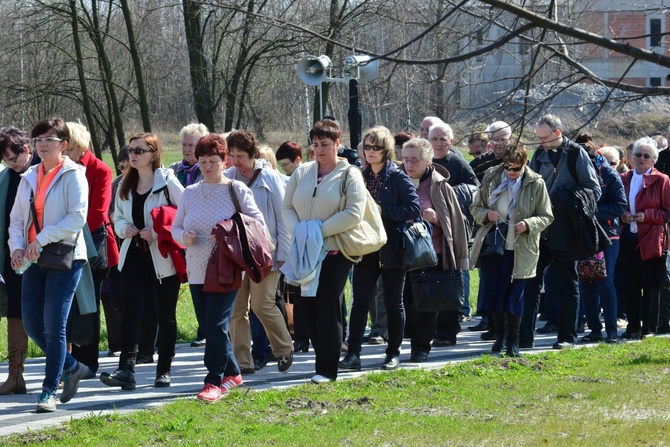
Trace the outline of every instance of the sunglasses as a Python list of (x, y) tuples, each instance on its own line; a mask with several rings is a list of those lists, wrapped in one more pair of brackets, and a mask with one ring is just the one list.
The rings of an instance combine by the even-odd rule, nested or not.
[(156, 152), (155, 150), (140, 148), (134, 148), (136, 149), (131, 148), (127, 150), (129, 151), (127, 152), (137, 155), (141, 155), (145, 153), (152, 153)]
[(519, 172), (523, 169), (523, 164), (522, 166), (514, 167), (508, 166), (504, 166), (504, 168), (506, 171)]
[(651, 157), (651, 155), (647, 153), (636, 153), (635, 152), (634, 157), (639, 158), (650, 159)]
[(383, 146), (369, 145), (364, 145), (364, 150), (378, 151), (382, 151), (384, 148)]

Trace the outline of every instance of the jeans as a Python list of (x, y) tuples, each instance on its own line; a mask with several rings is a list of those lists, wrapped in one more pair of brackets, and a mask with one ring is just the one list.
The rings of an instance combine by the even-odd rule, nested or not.
[(229, 327), (233, 308), (237, 295), (237, 291), (225, 293), (213, 293), (203, 292), (203, 284), (190, 284), (190, 289), (198, 323), (204, 331), (207, 342), (205, 346), (204, 364), (209, 372), (203, 381), (220, 387), (223, 377), (236, 376), (241, 373), (235, 357), (229, 331)]
[(22, 304), (24, 328), (27, 334), (46, 355), (45, 376), (41, 390), (53, 393), (57, 391), (61, 375), (65, 371), (69, 371), (77, 362), (67, 350), (66, 337), (66, 326), (75, 291), (81, 277), (83, 261), (75, 260), (70, 271), (62, 272), (45, 269), (34, 264), (24, 272), (23, 277)]
[(611, 246), (604, 250), (604, 256), (607, 276), (603, 279), (592, 283), (588, 283), (580, 282), (580, 302), (583, 303), (587, 322), (592, 334), (596, 335), (601, 335), (602, 327), (599, 316), (601, 307), (602, 307), (604, 316), (606, 333), (608, 337), (617, 338), (617, 297), (614, 282), (615, 267), (619, 249), (619, 240), (613, 238)]
[(399, 356), (401, 343), (404, 335), (405, 313), (402, 298), (405, 276), (404, 268), (381, 268), (379, 261), (379, 251), (364, 256), (360, 262), (354, 267), (353, 293), (354, 297), (350, 320), (349, 351), (360, 356), (363, 335), (365, 331), (371, 299), (373, 299), (375, 285), (380, 274), (383, 280), (384, 296), (384, 303), (387, 312), (388, 330), (388, 346), (386, 350), (387, 356)]
[(258, 361), (262, 363), (267, 361), (268, 356), (272, 353), (269, 340), (266, 333), (265, 329), (256, 314), (251, 310), (249, 313), (249, 322), (251, 333), (251, 337), (252, 345), (251, 352), (254, 362)]
[(470, 274), (468, 269), (461, 270), (462, 274), (463, 281), (464, 287), (464, 303), (460, 310), (459, 309), (459, 314), (469, 317), (471, 316), (471, 309), (469, 300), (470, 292)]

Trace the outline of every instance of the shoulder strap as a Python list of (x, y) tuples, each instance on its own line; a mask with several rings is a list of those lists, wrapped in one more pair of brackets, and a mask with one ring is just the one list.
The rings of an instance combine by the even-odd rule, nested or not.
[(234, 184), (235, 180), (231, 180), (229, 184), (229, 190), (231, 198), (237, 212), (241, 214), (241, 210), (238, 198), (236, 192), (235, 193), (233, 182)]
[(172, 203), (170, 197), (168, 185), (168, 180), (169, 172), (167, 173), (165, 177), (165, 181), (166, 183), (164, 189), (164, 194), (167, 200), (169, 206), (170, 205), (171, 207)]
[(572, 177), (578, 182), (578, 178), (576, 170), (576, 166), (578, 157), (578, 151), (574, 148), (566, 148), (567, 156), (568, 168)]
[(250, 182), (246, 185), (250, 188), (253, 184), (259, 175), (262, 170), (262, 168), (260, 168), (255, 170), (253, 175), (249, 181)]
[(33, 219), (33, 223), (35, 227), (36, 233), (38, 235), (41, 231), (40, 225), (37, 216), (35, 205), (34, 203), (35, 199), (33, 191), (31, 189), (31, 197), (30, 199), (31, 211)]
[(344, 176), (341, 183), (341, 196), (345, 196), (346, 194), (346, 184), (350, 170), (355, 168), (356, 167), (351, 165), (346, 168)]

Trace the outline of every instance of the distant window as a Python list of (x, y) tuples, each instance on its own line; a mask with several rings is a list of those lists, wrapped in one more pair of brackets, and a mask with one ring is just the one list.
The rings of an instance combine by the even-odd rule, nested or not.
[(661, 23), (661, 19), (649, 19), (649, 44), (651, 48), (660, 46), (662, 37)]
[(650, 78), (649, 81), (651, 87), (660, 87), (661, 85), (661, 78), (657, 77), (652, 77), (654, 78)]

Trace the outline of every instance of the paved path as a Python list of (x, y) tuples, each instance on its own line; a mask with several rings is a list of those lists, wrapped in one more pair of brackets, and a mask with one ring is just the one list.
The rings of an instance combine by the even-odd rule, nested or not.
[[(108, 412), (123, 412), (152, 407), (174, 398), (194, 398), (201, 388), (206, 371), (203, 365), (204, 348), (192, 348), (187, 345), (178, 345), (172, 368), (172, 386), (168, 388), (154, 388), (155, 364), (138, 365), (136, 377), (138, 388), (134, 391), (123, 391), (117, 388), (110, 388), (101, 383), (98, 378), (81, 382), (76, 397), (67, 404), (58, 404), (57, 411), (50, 414), (39, 414), (35, 412), (37, 398), (41, 390), (44, 367), (44, 358), (30, 359), (26, 362), (25, 378), (27, 382), (28, 394), (20, 395), (0, 396), (0, 436), (57, 425), (70, 419)], [(463, 325), (463, 330), (459, 335), (457, 347), (435, 348), (430, 353), (429, 361), (421, 364), (409, 363), (410, 341), (404, 340), (401, 357), (401, 368), (439, 368), (449, 362), (466, 360), (490, 352), (492, 343), (480, 340), (480, 332), (473, 332), (466, 329), (477, 323), (476, 319)], [(245, 385), (254, 390), (288, 387), (308, 382), (314, 372), (314, 356), (311, 348), (309, 353), (295, 354), (293, 366), (287, 373), (279, 373), (274, 363), (253, 374), (244, 376)], [(338, 379), (349, 378), (372, 371), (378, 371), (384, 357), (385, 345), (372, 346), (366, 344), (363, 348), (362, 358), (363, 368), (361, 372), (340, 373)], [(537, 335), (534, 349), (521, 352), (536, 352), (549, 349), (555, 341), (556, 333), (545, 336)], [(118, 358), (101, 357), (99, 373), (116, 369)], [(5, 381), (7, 369), (5, 363), (0, 365), (0, 381)]]

